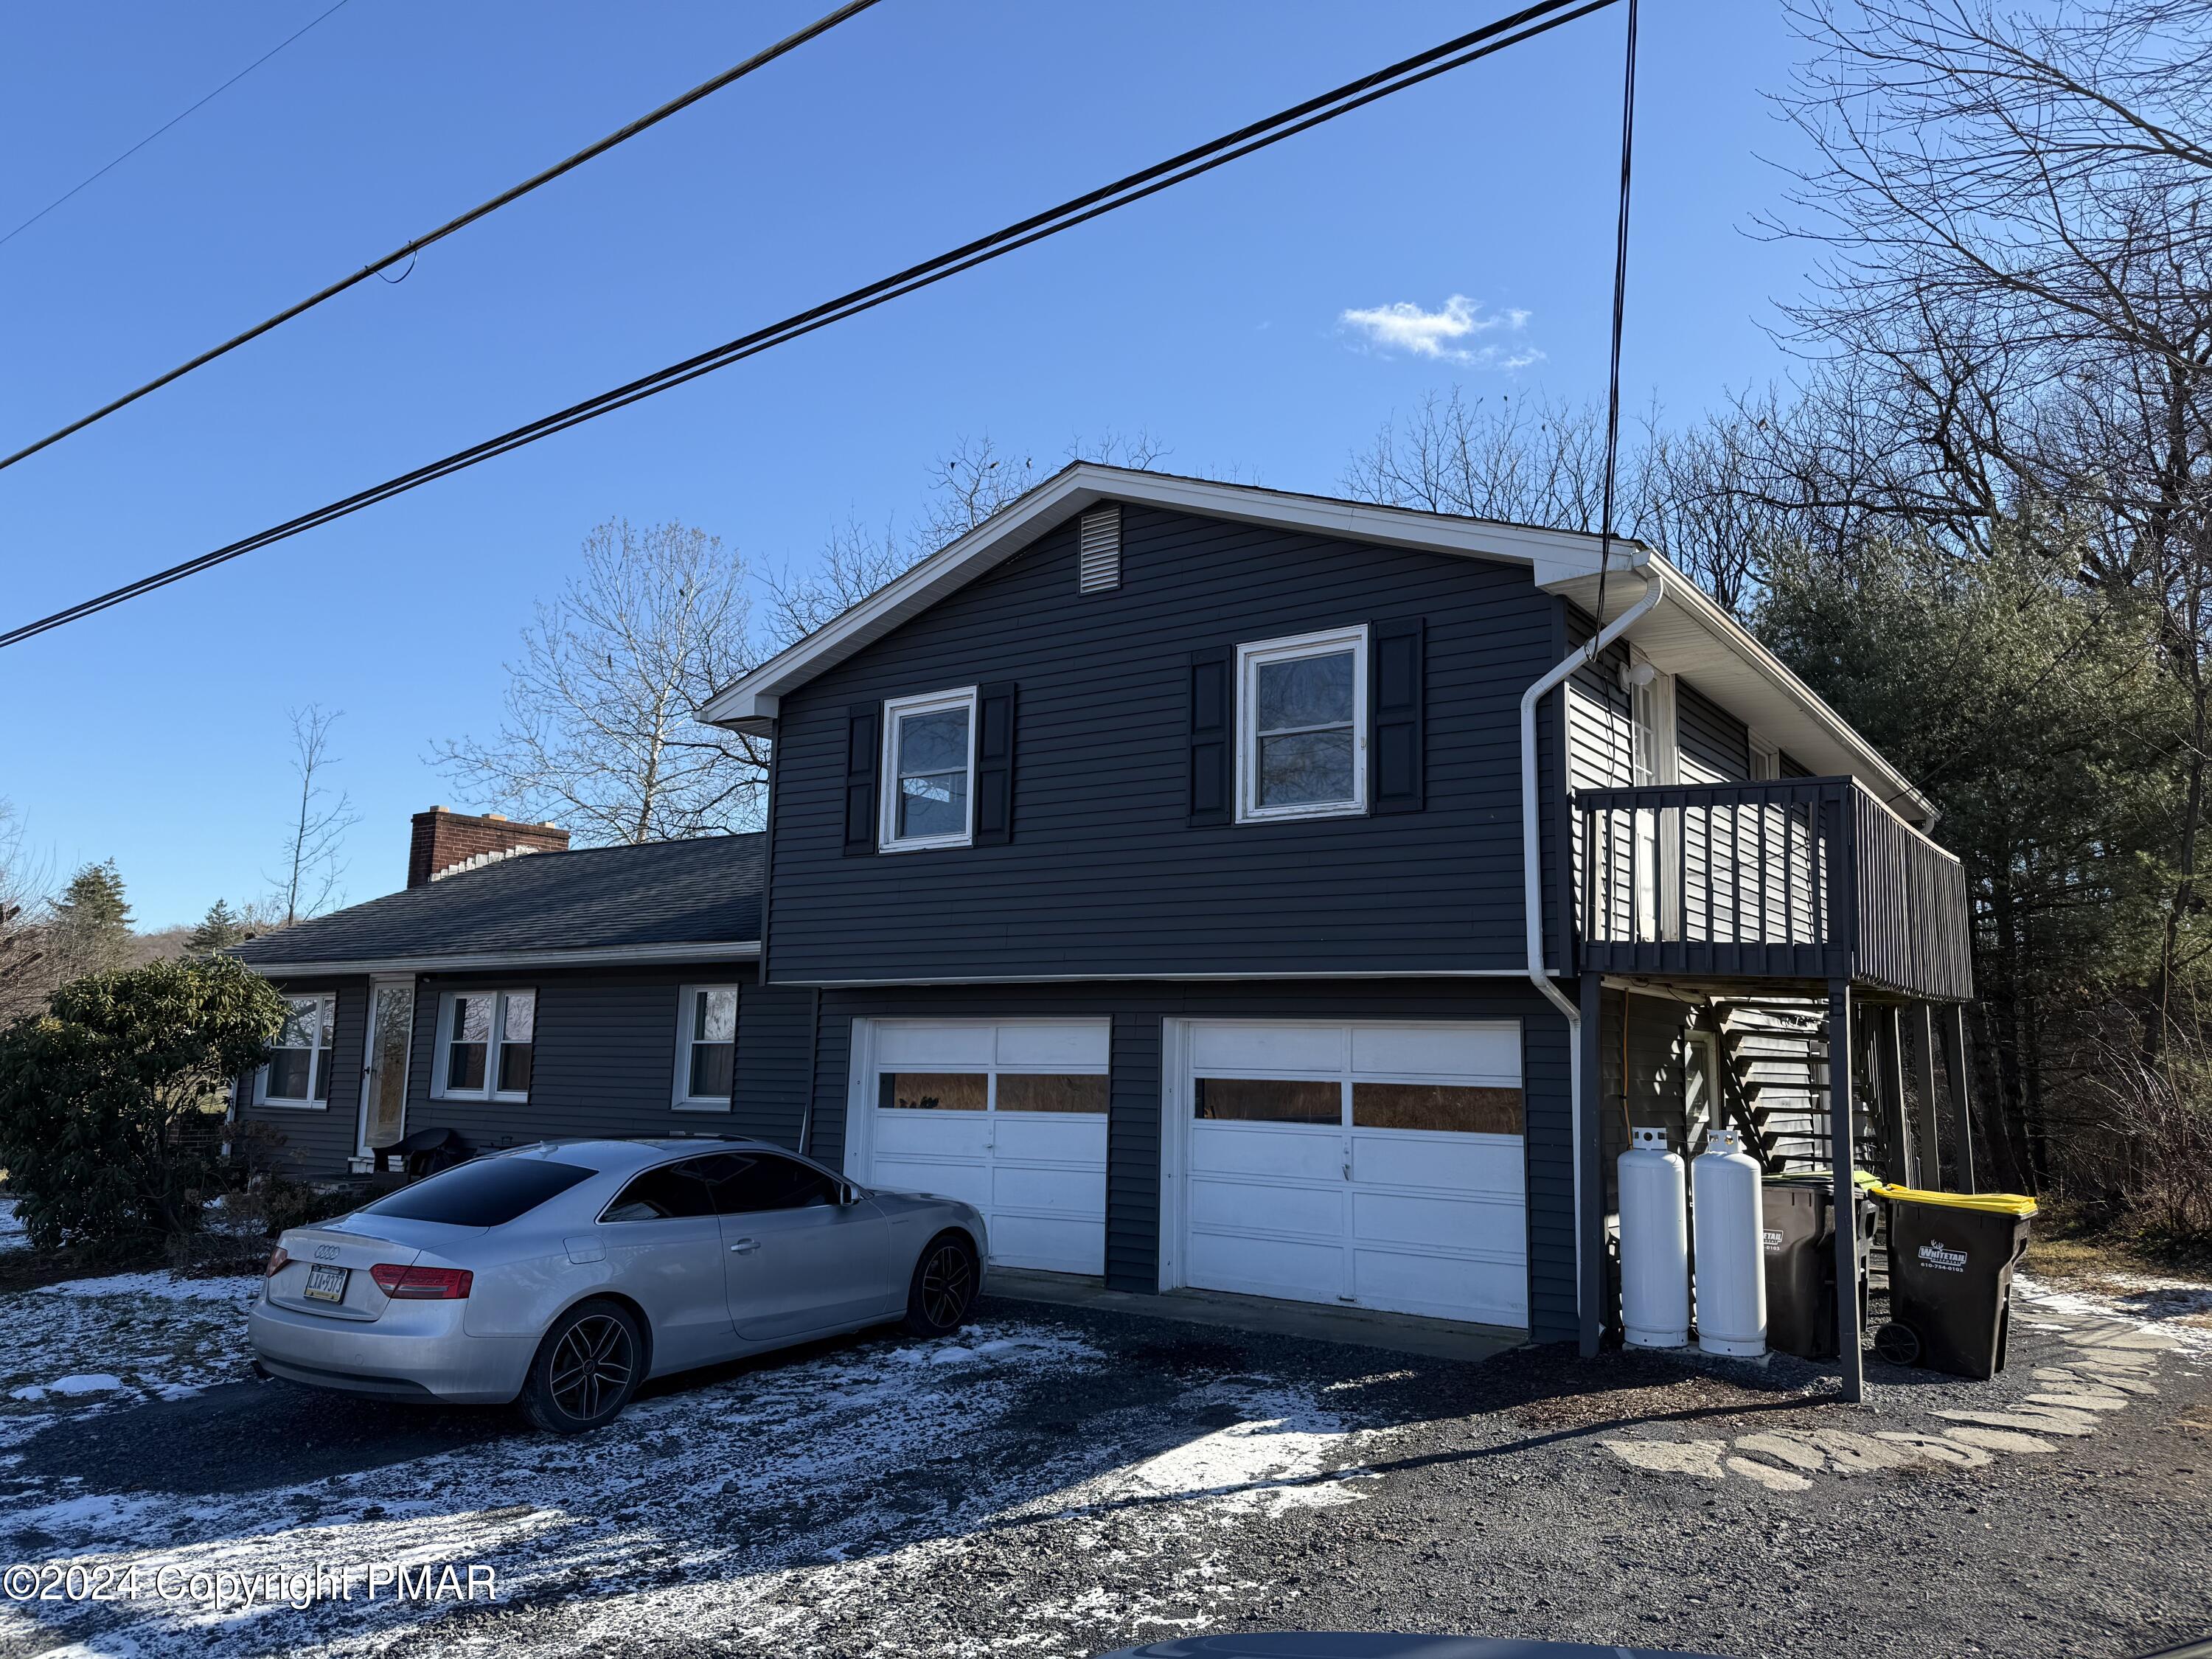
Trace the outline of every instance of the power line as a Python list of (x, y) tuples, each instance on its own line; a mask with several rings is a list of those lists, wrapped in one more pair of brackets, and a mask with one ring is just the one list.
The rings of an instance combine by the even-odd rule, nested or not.
[(1617, 0), (1545, 0), (1537, 4), (851, 292), (243, 539), (1, 634), (2, 648), (90, 615), (652, 396), (1085, 223), (1394, 94), (1612, 5)]
[(1613, 541), (1619, 440), (1621, 356), (1629, 245), (1634, 101), (1638, 32), (1638, 0), (1628, 0), (1622, 108), (1622, 127), (1615, 262), (1612, 304), (1606, 459), (1603, 481), (1597, 601), (1598, 622), (1602, 627), (1606, 584)]
[(333, 283), (0, 460), (1, 471), (79, 431), (401, 262), (412, 260), (420, 252), (582, 165), (878, 3), (878, 0), (852, 0), (837, 9), (550, 167)]
[(183, 111), (0, 237), (0, 246), (10, 240), (252, 72), (348, 3), (348, 0), (339, 0)]

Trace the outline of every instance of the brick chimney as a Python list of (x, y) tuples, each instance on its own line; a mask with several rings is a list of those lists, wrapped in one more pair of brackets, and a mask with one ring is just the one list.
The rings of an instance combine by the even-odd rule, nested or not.
[(407, 887), (421, 887), (459, 868), (517, 854), (564, 851), (568, 847), (569, 833), (551, 824), (517, 823), (496, 813), (480, 816), (455, 813), (439, 805), (413, 816)]

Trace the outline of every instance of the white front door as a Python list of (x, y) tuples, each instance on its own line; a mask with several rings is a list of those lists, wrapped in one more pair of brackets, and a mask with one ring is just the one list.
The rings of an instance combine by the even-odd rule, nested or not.
[(1105, 1192), (1110, 1025), (1107, 1021), (873, 1021), (855, 1044), (865, 1054), (848, 1115), (849, 1168), (866, 1185), (952, 1196), (975, 1205), (984, 1214), (993, 1264), (1097, 1275), (1104, 1271)]
[(414, 981), (410, 978), (377, 979), (371, 982), (364, 1056), (357, 1154), (366, 1156), (403, 1138), (415, 999)]
[(1179, 1210), (1182, 1236), (1176, 1282), (1201, 1287), (1511, 1326), (1527, 1325), (1527, 1249), (1520, 1027), (1515, 1022), (1449, 1024), (1190, 1022), (1185, 1034), (1186, 1071), (1172, 1109), (1183, 1138)]

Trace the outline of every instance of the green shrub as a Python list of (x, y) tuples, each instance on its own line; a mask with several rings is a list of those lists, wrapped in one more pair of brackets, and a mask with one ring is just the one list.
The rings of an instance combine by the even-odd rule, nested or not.
[(167, 962), (82, 978), (57, 991), (47, 1014), (20, 1019), (0, 1033), (0, 1159), (32, 1244), (45, 1250), (67, 1244), (93, 1260), (120, 1260), (146, 1255), (199, 1229), (203, 1201), (222, 1187), (220, 1097), (230, 1080), (262, 1063), (286, 1016), (287, 1005), (271, 985), (234, 961), (219, 959)]

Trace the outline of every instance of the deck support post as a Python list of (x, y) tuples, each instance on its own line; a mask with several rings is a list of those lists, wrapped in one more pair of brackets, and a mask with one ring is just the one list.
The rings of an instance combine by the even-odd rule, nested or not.
[(1827, 1022), (1828, 1085), (1835, 1224), (1837, 1335), (1843, 1401), (1856, 1404), (1863, 1398), (1857, 1291), (1857, 1203), (1854, 1177), (1850, 981), (1839, 978), (1829, 980)]
[(1938, 1109), (1935, 1082), (1934, 1024), (1931, 1005), (1922, 1000), (1913, 1004), (1907, 1016), (1913, 1060), (1913, 1081), (1916, 1101), (1915, 1126), (1917, 1155), (1911, 1184), (1927, 1188), (1940, 1188), (1942, 1180), (1941, 1152), (1943, 1142), (1938, 1130)]
[(1946, 1006), (1941, 1020), (1948, 1083), (1948, 1103), (1953, 1131), (1952, 1139), (1957, 1171), (1957, 1190), (1970, 1194), (1977, 1191), (1972, 1113), (1972, 1077), (1966, 1039), (1963, 1005), (1954, 1003)]
[(1602, 1159), (1602, 1074), (1601, 1045), (1602, 975), (1585, 969), (1579, 978), (1579, 1095), (1574, 1115), (1578, 1174), (1577, 1230), (1578, 1273), (1579, 1351), (1584, 1359), (1597, 1356), (1607, 1323), (1606, 1293), (1605, 1173)]
[(1911, 1185), (1918, 1153), (1910, 1110), (1905, 1098), (1902, 1047), (1901, 1010), (1893, 1003), (1878, 1007), (1873, 1022), (1872, 1066), (1876, 1097), (1881, 1113), (1885, 1148), (1883, 1178), (1899, 1185)]

